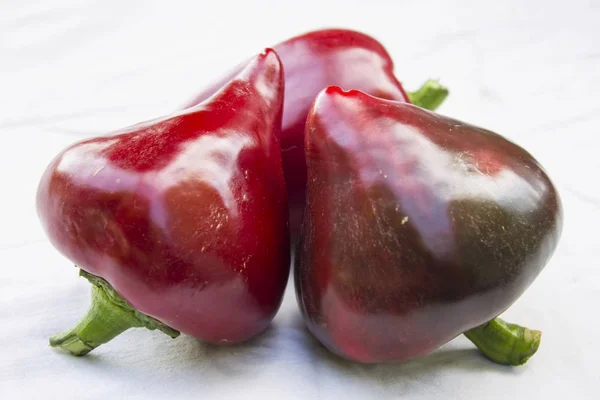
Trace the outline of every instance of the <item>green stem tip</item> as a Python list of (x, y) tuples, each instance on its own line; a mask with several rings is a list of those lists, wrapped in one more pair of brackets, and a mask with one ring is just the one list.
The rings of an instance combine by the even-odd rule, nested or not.
[(429, 79), (416, 91), (407, 93), (411, 103), (425, 109), (433, 111), (437, 109), (445, 100), (449, 93), (448, 89), (435, 80)]
[(119, 295), (108, 282), (99, 277), (80, 270), (80, 275), (92, 282), (92, 300), (90, 308), (82, 320), (72, 329), (54, 335), (49, 339), (50, 346), (64, 349), (76, 356), (83, 356), (95, 348), (108, 342), (130, 328), (145, 327), (151, 330), (158, 329), (173, 338), (179, 337), (179, 332), (165, 325), (159, 321), (136, 310)]
[(514, 324), (508, 323), (499, 318), (497, 318), (489, 322), (474, 328), (464, 333), (467, 338), (489, 359), (497, 363), (506, 365), (515, 366), (521, 365), (527, 362), (529, 358), (535, 354), (539, 347), (541, 339), (541, 331), (533, 330)]

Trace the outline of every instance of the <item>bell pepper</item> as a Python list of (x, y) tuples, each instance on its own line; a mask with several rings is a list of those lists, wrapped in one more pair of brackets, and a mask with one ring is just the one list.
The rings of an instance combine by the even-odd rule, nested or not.
[(247, 340), (265, 329), (279, 308), (288, 278), (290, 261), (287, 201), (279, 145), (284, 87), (282, 67), (276, 52), (267, 48), (209, 100), (196, 106), (165, 117), (135, 125), (110, 135), (82, 141), (67, 148), (52, 161), (42, 177), (37, 194), (37, 210), (44, 228), (54, 246), (81, 269), (81, 274), (92, 283), (92, 304), (87, 315), (72, 329), (51, 337), (50, 345), (68, 350), (75, 355), (83, 355), (132, 327), (158, 329), (174, 337), (181, 332), (211, 343), (234, 343)]
[(541, 332), (505, 322), (498, 318), (529, 286), (549, 260), (558, 242), (562, 225), (562, 207), (556, 189), (540, 164), (524, 149), (495, 133), (404, 103), (380, 99), (358, 91), (329, 87), (318, 95), (307, 118), (305, 145), (308, 174), (307, 202), (301, 242), (297, 247), (295, 279), (298, 302), (309, 330), (331, 351), (349, 359), (367, 363), (397, 361), (424, 355), (463, 333), (489, 358), (500, 364), (521, 365), (536, 352), (540, 342)]
[[(306, 175), (306, 165), (304, 155), (304, 133), (307, 114), (316, 95), (324, 88), (333, 85), (349, 89), (357, 89), (378, 97), (405, 102), (411, 100), (421, 107), (433, 109), (440, 105), (449, 92), (436, 81), (428, 81), (416, 92), (407, 94), (394, 75), (394, 66), (391, 57), (382, 45), (372, 37), (356, 31), (341, 29), (326, 29), (307, 33), (287, 40), (273, 47), (281, 58), (284, 67), (285, 81), (284, 109), (281, 136), (281, 147), (284, 173), (288, 191), (290, 211), (290, 229), (294, 237), (298, 234), (305, 201)], [(210, 86), (195, 97), (186, 107), (192, 106), (208, 98), (242, 68), (237, 66), (230, 75)]]

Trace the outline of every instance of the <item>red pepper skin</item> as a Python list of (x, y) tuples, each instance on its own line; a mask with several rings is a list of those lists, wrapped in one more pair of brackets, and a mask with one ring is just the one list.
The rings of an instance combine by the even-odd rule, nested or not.
[(236, 77), (209, 101), (167, 117), (135, 125), (109, 136), (82, 141), (64, 150), (49, 166), (40, 182), (37, 197), (38, 214), (51, 241), (58, 250), (84, 270), (107, 280), (119, 294), (135, 308), (173, 328), (208, 342), (219, 343), (244, 341), (264, 330), (279, 308), (289, 272), (289, 240), (287, 202), (278, 140), (280, 129), (284, 88), (282, 66), (275, 52), (269, 49), (256, 58)]
[[(343, 29), (329, 29), (310, 32), (287, 40), (273, 47), (283, 62), (285, 78), (285, 92), (281, 139), (282, 158), (289, 199), (291, 232), (294, 237), (299, 230), (305, 202), (306, 184), (306, 167), (304, 153), (304, 133), (307, 114), (316, 95), (325, 88), (333, 85), (348, 89), (356, 89), (386, 99), (408, 102), (408, 96), (394, 75), (394, 66), (391, 57), (382, 45), (373, 38), (362, 33)], [(188, 106), (192, 106), (208, 98), (230, 78), (226, 77), (198, 95)], [(238, 68), (231, 75), (237, 72)]]
[(331, 351), (349, 359), (368, 363), (404, 360), (428, 353), (460, 334), (493, 319), (510, 306), (534, 280), (551, 256), (557, 244), (562, 226), (562, 211), (559, 196), (544, 170), (528, 152), (495, 133), (444, 117), (409, 104), (378, 99), (357, 91), (346, 92), (331, 86), (318, 96), (308, 117), (306, 131), (306, 154), (308, 169), (308, 194), (301, 242), (297, 249), (295, 272), (297, 298), (309, 330)]

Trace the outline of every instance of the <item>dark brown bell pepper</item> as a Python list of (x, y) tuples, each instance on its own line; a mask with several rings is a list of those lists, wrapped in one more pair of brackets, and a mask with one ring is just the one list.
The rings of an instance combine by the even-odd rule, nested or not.
[(349, 359), (365, 362), (399, 361), (427, 354), (463, 332), (493, 361), (514, 365), (522, 364), (537, 350), (541, 333), (496, 319), (527, 289), (549, 260), (558, 242), (562, 224), (561, 202), (553, 184), (540, 164), (524, 149), (495, 133), (430, 112), (410, 104), (380, 99), (358, 91), (329, 87), (316, 98), (307, 120), (305, 145), (308, 173), (308, 187), (306, 211), (295, 267), (295, 278), (298, 301), (309, 330), (331, 351)]

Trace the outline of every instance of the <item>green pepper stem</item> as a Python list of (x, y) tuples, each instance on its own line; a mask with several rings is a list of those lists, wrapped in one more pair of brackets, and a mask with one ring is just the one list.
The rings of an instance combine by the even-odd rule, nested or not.
[(74, 328), (52, 336), (49, 341), (51, 346), (65, 349), (75, 356), (83, 356), (99, 346), (108, 342), (130, 328), (145, 327), (151, 330), (158, 329), (162, 331), (173, 338), (178, 336), (179, 332), (136, 310), (128, 303), (103, 279), (80, 270), (80, 275), (88, 279), (92, 284), (92, 303), (86, 315)]
[(411, 103), (425, 109), (433, 111), (437, 109), (445, 100), (449, 93), (448, 89), (435, 80), (429, 79), (416, 91), (407, 93)]
[(541, 331), (533, 330), (514, 324), (508, 323), (499, 318), (497, 318), (480, 326), (473, 328), (463, 334), (489, 359), (497, 363), (506, 365), (517, 366), (526, 363), (528, 359), (534, 355), (539, 347), (541, 339)]

